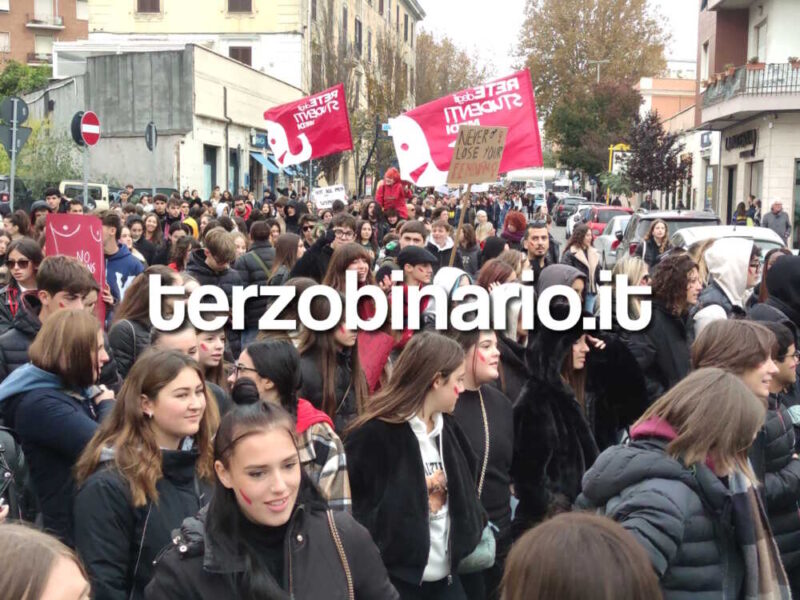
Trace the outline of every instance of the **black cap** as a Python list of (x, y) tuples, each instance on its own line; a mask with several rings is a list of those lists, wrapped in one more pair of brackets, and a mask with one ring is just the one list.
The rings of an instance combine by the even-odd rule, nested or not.
[(429, 264), (433, 265), (438, 262), (437, 258), (431, 253), (425, 249), (417, 246), (408, 246), (399, 252), (397, 261), (399, 266), (402, 268), (407, 264), (414, 266), (421, 264)]

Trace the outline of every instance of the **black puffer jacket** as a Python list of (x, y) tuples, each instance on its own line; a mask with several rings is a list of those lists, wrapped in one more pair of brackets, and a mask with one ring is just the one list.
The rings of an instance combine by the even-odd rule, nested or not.
[(150, 332), (146, 325), (136, 321), (126, 319), (116, 322), (108, 332), (109, 343), (113, 351), (120, 377), (126, 377), (136, 359), (144, 353), (150, 344)]
[(744, 562), (734, 535), (730, 491), (704, 463), (689, 468), (666, 454), (667, 440), (655, 436), (635, 440), (630, 446), (615, 446), (603, 452), (583, 479), (583, 491), (576, 504), (579, 509), (594, 509), (622, 524), (646, 550), (660, 582), (665, 600), (739, 600), (743, 585)]
[(553, 332), (540, 327), (536, 332), (528, 354), (529, 378), (514, 406), (514, 449), (511, 473), (519, 503), (515, 514), (514, 529), (518, 535), (550, 514), (569, 509), (580, 491), (581, 479), (599, 453), (590, 426), (572, 390), (560, 376), (562, 364), (583, 332), (576, 328), (563, 332)]
[(499, 371), (500, 375), (495, 385), (514, 403), (518, 397), (525, 383), (528, 379), (528, 370), (525, 361), (526, 347), (508, 338), (500, 333), (497, 337), (498, 345), (501, 354), (500, 359)]
[(89, 477), (76, 495), (74, 505), (74, 527), (75, 545), (88, 571), (95, 600), (126, 600), (143, 598), (145, 587), (153, 575), (153, 562), (161, 550), (171, 542), (173, 530), (177, 529), (186, 518), (196, 514), (208, 500), (210, 488), (196, 479), (195, 469), (198, 452), (162, 451), (162, 478), (157, 482), (158, 502), (134, 508), (129, 485), (113, 465), (113, 452), (109, 451), (104, 454), (104, 462), (96, 472)]
[[(353, 516), (368, 530), (379, 549), (384, 563), (392, 577), (416, 584), (421, 582), (428, 560), (430, 547), (429, 504), (425, 474), (419, 443), (409, 423), (393, 424), (375, 419), (352, 431), (344, 441), (353, 500)], [(448, 509), (451, 523), (449, 541), (452, 571), (456, 571), (460, 562), (473, 551), (479, 541), (484, 524), (483, 510), (477, 497), (476, 488), (477, 464), (470, 443), (452, 416), (443, 414), (442, 442), (444, 470), (447, 475)]]
[(692, 342), (691, 328), (687, 316), (676, 316), (670, 312), (659, 302), (652, 301), (652, 318), (649, 325), (641, 332), (631, 332), (628, 337), (629, 347), (645, 378), (648, 400), (651, 404), (688, 374), (691, 366), (690, 349)]
[(42, 326), (38, 316), (41, 309), (41, 303), (35, 293), (29, 293), (24, 295), (19, 309), (11, 327), (0, 336), (0, 381), (4, 380), (11, 372), (28, 362), (28, 349)]
[[(337, 410), (333, 418), (335, 431), (341, 434), (358, 413), (357, 399), (355, 387), (351, 383), (352, 370), (350, 365), (352, 355), (350, 349), (345, 349), (337, 353), (337, 364), (335, 392)], [(307, 400), (317, 409), (323, 410), (323, 383), (322, 363), (320, 351), (315, 348), (302, 355), (300, 364), (302, 377), (302, 383), (298, 395)]]
[[(146, 591), (146, 600), (214, 600), (244, 598), (238, 588), (248, 568), (235, 540), (221, 533), (211, 537), (206, 528), (207, 514), (204, 509), (194, 518), (187, 518), (170, 546), (158, 559), (154, 577)], [(303, 503), (298, 497), (298, 503), (288, 523), (284, 539), (283, 578), (279, 583), (267, 574), (268, 584), (273, 587), (270, 597), (279, 600), (318, 600), (344, 600), (348, 598), (345, 570), (323, 506), (310, 502)], [(368, 532), (347, 513), (335, 511), (333, 518), (352, 577), (355, 597), (361, 600), (397, 600), (399, 596), (389, 580), (386, 569)], [(253, 535), (259, 529), (252, 525), (244, 535)]]
[(789, 412), (776, 395), (770, 395), (765, 423), (750, 450), (750, 458), (759, 481), (764, 482), (762, 491), (771, 528), (780, 551), (785, 570), (789, 573), (800, 568), (800, 460), (793, 457), (795, 453), (795, 432)]
[(12, 431), (0, 426), (0, 498), (4, 498), (9, 508), (8, 520), (24, 520), (32, 522), (35, 518), (37, 510), (35, 497), (32, 491), (27, 464), (21, 447)]
[(334, 250), (331, 245), (334, 238), (333, 230), (329, 230), (326, 235), (322, 236), (307, 250), (290, 271), (289, 278), (303, 277), (307, 277), (312, 279), (319, 283), (323, 281)]
[(5, 332), (12, 326), (15, 316), (12, 312), (12, 303), (16, 303), (18, 309), (21, 294), (15, 280), (12, 278), (9, 284), (0, 289), (0, 334)]
[[(239, 274), (244, 286), (263, 286), (267, 284), (275, 255), (275, 249), (266, 242), (256, 242), (246, 254), (237, 259), (234, 267)], [(248, 300), (245, 307), (245, 328), (249, 330), (258, 329), (258, 322), (265, 312), (268, 305), (268, 297), (256, 297)], [(264, 266), (259, 263), (256, 256), (263, 262)]]

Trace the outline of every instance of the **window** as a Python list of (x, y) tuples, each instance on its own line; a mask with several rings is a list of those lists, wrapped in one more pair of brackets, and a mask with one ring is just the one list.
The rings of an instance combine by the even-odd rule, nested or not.
[(342, 36), (346, 44), (348, 35), (348, 10), (347, 6), (343, 6)]
[(379, 0), (378, 9), (379, 14), (382, 16), (384, 15), (384, 0)]
[(368, 30), (367, 49), (367, 63), (371, 62), (372, 58), (372, 34), (371, 30)]
[(709, 76), (709, 42), (705, 42), (702, 46), (701, 57), (701, 68), (700, 79), (702, 83), (707, 80)]
[(228, 0), (228, 12), (235, 13), (248, 13), (252, 12), (252, 0)]
[(10, 32), (0, 32), (0, 52), (10, 52)]
[(35, 35), (35, 46), (34, 50), (37, 57), (43, 57), (52, 55), (53, 43), (53, 37), (49, 36), (43, 36)]
[(76, 5), (76, 18), (79, 20), (89, 20), (89, 15), (88, 0), (77, 0)]
[(9, 11), (10, 9), (9, 3), (10, 4), (9, 0), (0, 0), (0, 10), (5, 11)]
[(757, 199), (762, 197), (763, 175), (764, 162), (762, 161), (747, 163), (746, 171), (747, 177), (746, 185), (748, 194), (754, 195)]
[(248, 66), (252, 66), (252, 48), (248, 46), (244, 47), (238, 47), (230, 46), (229, 49), (229, 57), (242, 63)]
[(409, 18), (408, 14), (404, 14), (404, 41), (407, 42), (409, 41)]
[(142, 13), (160, 13), (160, 0), (137, 0), (137, 12)]
[(317, 0), (311, 0), (311, 17), (312, 21), (316, 21), (317, 19)]
[(767, 62), (767, 24), (766, 20), (755, 27), (756, 41), (755, 55), (758, 57), (759, 62)]
[(410, 29), (410, 43), (412, 49), (414, 46), (414, 28), (415, 22), (411, 20)]
[(359, 18), (355, 18), (355, 37), (354, 39), (356, 52), (358, 56), (362, 56), (362, 24)]

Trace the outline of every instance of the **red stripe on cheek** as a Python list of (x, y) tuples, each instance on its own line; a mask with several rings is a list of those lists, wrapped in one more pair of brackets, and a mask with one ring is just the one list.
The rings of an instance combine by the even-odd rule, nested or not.
[(252, 505), (252, 502), (250, 498), (245, 494), (243, 490), (240, 489), (239, 492), (242, 498), (248, 505)]
[(209, 349), (209, 347), (204, 343), (200, 343), (200, 348), (205, 352), (207, 352)]

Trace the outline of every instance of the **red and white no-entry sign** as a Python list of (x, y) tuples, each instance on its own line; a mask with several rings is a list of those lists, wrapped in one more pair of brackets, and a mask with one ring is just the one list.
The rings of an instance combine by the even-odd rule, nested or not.
[(99, 119), (95, 112), (88, 111), (83, 114), (80, 123), (80, 130), (81, 136), (85, 144), (89, 146), (93, 146), (99, 141), (101, 132)]

